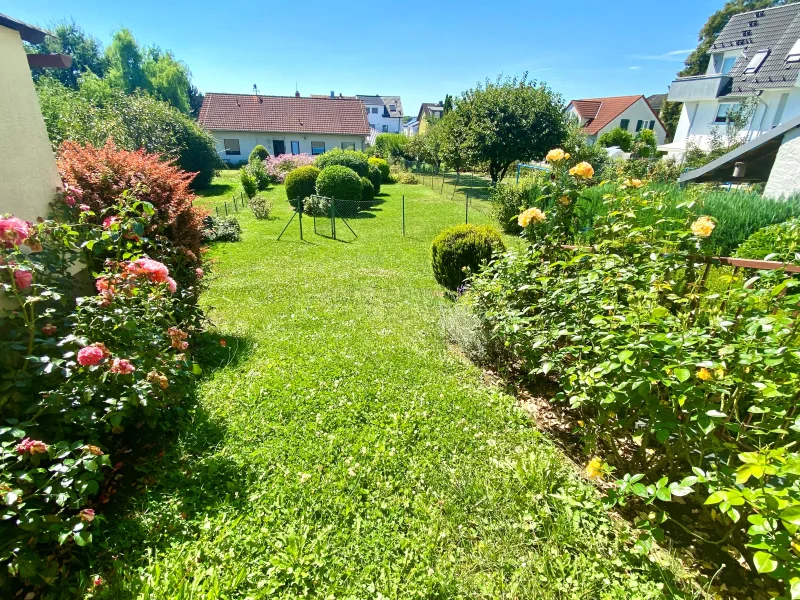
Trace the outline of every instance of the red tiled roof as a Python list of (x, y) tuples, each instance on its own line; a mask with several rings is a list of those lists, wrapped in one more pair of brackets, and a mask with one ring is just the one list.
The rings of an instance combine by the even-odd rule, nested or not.
[(339, 134), (368, 136), (370, 130), (363, 101), (357, 99), (343, 98), (314, 98), (215, 93), (207, 93), (204, 98), (198, 120), (199, 124), (209, 130)]
[[(574, 100), (571, 103), (581, 117), (588, 119), (587, 123), (584, 126), (584, 132), (589, 135), (594, 135), (610, 123), (618, 116), (641, 98), (645, 97), (642, 95), (628, 96)], [(656, 119), (659, 117), (653, 113)]]

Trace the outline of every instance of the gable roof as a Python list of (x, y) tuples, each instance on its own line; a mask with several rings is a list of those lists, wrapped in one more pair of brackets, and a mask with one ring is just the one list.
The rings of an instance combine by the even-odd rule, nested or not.
[[(383, 107), (384, 117), (403, 117), (403, 110), (401, 100), (399, 96), (358, 95), (356, 97), (364, 102), (365, 105), (372, 106), (379, 106)], [(395, 110), (391, 110), (390, 106), (395, 106)]]
[(198, 118), (199, 124), (209, 130), (338, 134), (366, 136), (370, 133), (363, 101), (353, 98), (314, 98), (290, 96), (272, 96), (218, 93), (206, 93)]
[[(582, 118), (587, 119), (583, 129), (586, 134), (594, 135), (609, 124), (622, 113), (640, 99), (644, 98), (644, 95), (626, 96), (573, 100), (566, 108), (573, 107)], [(653, 111), (649, 104), (645, 103), (657, 121), (658, 117)]]
[(669, 94), (663, 93), (661, 94), (655, 94), (647, 97), (646, 100), (655, 113), (659, 113), (665, 101), (666, 101)]
[[(800, 63), (786, 63), (785, 60), (792, 47), (800, 38), (800, 4), (795, 3), (776, 7), (734, 15), (730, 19), (709, 50), (710, 54), (741, 49), (743, 54), (728, 74), (732, 79), (729, 89), (722, 95), (735, 96), (753, 95), (756, 90), (794, 87), (800, 72)], [(745, 75), (744, 71), (753, 55), (760, 50), (771, 50), (756, 73)]]
[(46, 31), (18, 20), (1, 13), (0, 14), (0, 26), (10, 29), (18, 31), (22, 40), (32, 44), (41, 44), (49, 33)]

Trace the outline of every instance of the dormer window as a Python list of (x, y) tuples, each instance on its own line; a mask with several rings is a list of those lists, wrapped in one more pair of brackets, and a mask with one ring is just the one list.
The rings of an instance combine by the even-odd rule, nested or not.
[(786, 58), (786, 63), (795, 63), (800, 62), (800, 39), (798, 39), (793, 46)]
[(736, 63), (738, 57), (734, 56), (730, 57), (724, 59), (722, 66), (722, 74), (726, 75), (732, 70)]
[(396, 105), (394, 104), (390, 104), (389, 106), (389, 110), (393, 112), (396, 111)]
[(770, 50), (766, 49), (767, 50), (761, 50), (755, 53), (748, 64), (744, 70), (744, 74), (753, 74), (757, 72), (763, 64), (766, 59), (770, 53)]

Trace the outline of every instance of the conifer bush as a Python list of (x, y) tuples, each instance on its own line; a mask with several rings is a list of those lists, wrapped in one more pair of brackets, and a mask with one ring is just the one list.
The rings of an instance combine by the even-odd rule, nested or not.
[(253, 149), (247, 161), (251, 164), (255, 162), (262, 162), (270, 156), (268, 150), (262, 145), (258, 143)]

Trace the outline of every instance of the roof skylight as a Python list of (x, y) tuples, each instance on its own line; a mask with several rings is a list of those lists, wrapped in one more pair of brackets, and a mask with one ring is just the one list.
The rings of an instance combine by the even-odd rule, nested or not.
[(800, 39), (798, 39), (793, 46), (789, 52), (786, 58), (786, 63), (795, 63), (800, 62)]
[(757, 72), (763, 64), (765, 60), (770, 53), (770, 49), (762, 50), (755, 53), (752, 57), (750, 61), (744, 70), (744, 74), (753, 74)]

